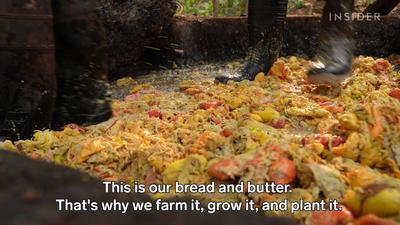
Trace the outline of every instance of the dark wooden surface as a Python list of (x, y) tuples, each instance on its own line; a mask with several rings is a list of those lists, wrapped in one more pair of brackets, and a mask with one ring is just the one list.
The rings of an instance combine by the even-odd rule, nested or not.
[[(33, 3), (26, 1), (1, 0), (0, 5), (0, 103), (0, 132), (2, 136), (6, 136), (11, 138), (22, 137), (28, 137), (30, 134), (30, 129), (40, 129), (44, 127), (48, 127), (48, 121), (51, 117), (51, 108), (54, 103), (56, 91), (55, 62), (54, 52), (53, 23), (52, 19), (51, 0), (44, 0)], [(26, 113), (32, 114), (30, 118), (19, 119), (22, 117), (26, 117)], [(14, 129), (7, 129), (12, 126)]]
[[(162, 51), (156, 51), (148, 49), (145, 54), (144, 61), (150, 61), (155, 65), (161, 65), (169, 67), (174, 63), (179, 64), (193, 64), (218, 61), (224, 61), (241, 58), (245, 56), (249, 44), (247, 26), (247, 20), (245, 17), (225, 18), (211, 18), (189, 17), (178, 16), (174, 18), (173, 22), (167, 31), (163, 40), (154, 44)], [(400, 53), (400, 18), (396, 17), (382, 17), (378, 20), (368, 21), (354, 21), (357, 46), (356, 55), (367, 55), (379, 57), (384, 57), (394, 53)], [(281, 54), (282, 56), (291, 55), (297, 55), (307, 57), (313, 57), (318, 47), (318, 41), (320, 29), (320, 18), (316, 16), (289, 16), (287, 19), (287, 24), (285, 32), (285, 42)]]
[(113, 74), (122, 74), (128, 71), (132, 71), (132, 69), (138, 61), (147, 47), (151, 47), (152, 43), (159, 38), (162, 31), (170, 24), (177, 7), (175, 0), (123, 0), (98, 0), (100, 5), (100, 14), (105, 26), (108, 39), (109, 51), (109, 60), (110, 72)]
[(13, 153), (0, 150), (0, 225), (121, 225), (125, 224), (144, 225), (186, 225), (190, 224), (197, 225), (249, 225), (295, 225), (292, 220), (280, 218), (268, 218), (262, 215), (242, 212), (226, 212), (211, 215), (191, 212), (170, 212), (166, 213), (154, 211), (148, 212), (137, 212), (129, 211), (125, 215), (118, 212), (58, 212), (55, 199), (65, 198), (74, 201), (80, 201), (88, 199), (95, 201), (110, 201), (114, 199), (127, 202), (151, 201), (147, 196), (138, 194), (106, 194), (101, 182), (77, 171), (43, 162), (35, 161)]

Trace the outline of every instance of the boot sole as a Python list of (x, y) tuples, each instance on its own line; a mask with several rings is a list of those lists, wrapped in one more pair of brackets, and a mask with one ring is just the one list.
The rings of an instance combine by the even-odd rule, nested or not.
[(81, 118), (82, 121), (86, 121), (82, 123), (82, 124), (86, 126), (98, 124), (108, 120), (112, 117), (112, 112), (111, 110), (109, 111), (105, 111), (101, 113), (95, 114), (97, 115), (85, 114), (80, 114), (76, 115), (76, 118)]
[(334, 85), (338, 85), (345, 81), (346, 79), (350, 77), (350, 71), (349, 73), (341, 74), (336, 75), (328, 72), (324, 73), (316, 74), (308, 74), (308, 82), (312, 84), (323, 84)]

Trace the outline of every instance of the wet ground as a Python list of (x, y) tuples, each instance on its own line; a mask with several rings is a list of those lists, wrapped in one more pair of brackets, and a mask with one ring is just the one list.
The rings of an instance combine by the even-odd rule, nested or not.
[(207, 81), (214, 82), (215, 77), (220, 76), (238, 76), (239, 73), (245, 61), (241, 60), (242, 61), (223, 62), (219, 62), (207, 64), (202, 64), (194, 66), (186, 66), (182, 68), (173, 70), (169, 70), (153, 71), (146, 75), (136, 76), (132, 75), (134, 82), (130, 81), (124, 82), (124, 85), (117, 85), (117, 81), (112, 83), (111, 87), (112, 91), (112, 97), (115, 99), (120, 99), (127, 95), (130, 91), (133, 86), (148, 83), (155, 87), (157, 90), (168, 91), (177, 91), (180, 89), (178, 87), (179, 83), (185, 80), (203, 80)]

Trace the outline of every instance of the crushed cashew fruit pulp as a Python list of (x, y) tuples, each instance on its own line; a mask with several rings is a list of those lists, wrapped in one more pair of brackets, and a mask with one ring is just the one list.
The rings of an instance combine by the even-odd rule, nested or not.
[[(318, 201), (336, 198), (345, 210), (340, 212), (316, 212), (298, 211), (294, 213), (278, 211), (266, 213), (270, 215), (285, 215), (294, 217), (304, 224), (324, 224), (323, 220), (329, 220), (332, 225), (352, 223), (366, 224), (370, 221), (381, 220), (393, 225), (400, 217), (400, 87), (400, 75), (387, 60), (361, 56), (355, 59), (352, 75), (339, 89), (330, 86), (326, 89), (306, 83), (306, 76), (308, 61), (295, 57), (280, 58), (267, 75), (260, 73), (254, 81), (230, 82), (226, 85), (215, 83), (209, 79), (184, 81), (179, 84), (180, 91), (164, 91), (154, 88), (150, 85), (133, 83), (132, 91), (123, 100), (113, 99), (113, 118), (95, 126), (83, 127), (71, 124), (61, 131), (37, 131), (31, 140), (21, 140), (14, 143), (7, 141), (1, 143), (0, 147), (19, 152), (32, 158), (50, 161), (78, 169), (102, 180), (163, 184), (195, 184), (251, 182), (258, 185), (268, 182), (291, 185), (292, 191), (284, 194), (258, 193), (201, 193), (192, 195), (206, 201), (244, 201), (250, 198), (258, 204), (268, 201)], [(156, 194), (156, 198), (167, 198), (178, 195), (172, 192)]]

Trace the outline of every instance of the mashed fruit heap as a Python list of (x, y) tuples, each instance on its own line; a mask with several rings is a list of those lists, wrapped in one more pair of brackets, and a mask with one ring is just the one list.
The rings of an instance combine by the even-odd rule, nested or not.
[[(400, 220), (400, 75), (387, 60), (361, 56), (355, 59), (352, 75), (340, 88), (325, 89), (308, 84), (305, 80), (308, 61), (293, 57), (278, 59), (268, 75), (258, 74), (255, 81), (244, 81), (239, 83), (217, 84), (207, 79), (185, 81), (179, 84), (180, 91), (161, 91), (144, 84), (136, 86), (124, 100), (113, 100), (114, 117), (108, 121), (94, 126), (84, 127), (69, 125), (62, 131), (37, 131), (32, 140), (24, 140), (13, 143), (6, 141), (0, 147), (23, 153), (32, 158), (50, 161), (78, 169), (104, 180), (133, 182), (174, 184), (178, 182), (184, 184), (232, 183), (247, 182), (262, 184), (269, 182), (292, 185), (292, 192), (281, 194), (262, 193), (192, 194), (204, 201), (244, 201), (251, 198), (258, 204), (267, 201), (278, 201), (286, 199), (290, 201), (316, 201), (337, 199), (345, 210), (341, 212), (314, 212), (298, 211), (293, 215), (289, 212), (268, 212), (268, 214), (293, 216), (306, 224), (327, 224), (321, 221), (334, 221), (330, 224), (345, 224), (355, 222), (362, 225), (362, 220), (382, 220), (391, 225)], [(158, 194), (157, 198), (167, 198), (176, 194)]]

